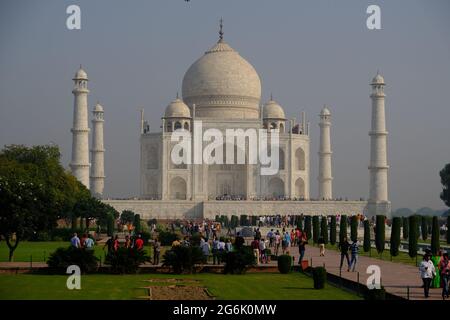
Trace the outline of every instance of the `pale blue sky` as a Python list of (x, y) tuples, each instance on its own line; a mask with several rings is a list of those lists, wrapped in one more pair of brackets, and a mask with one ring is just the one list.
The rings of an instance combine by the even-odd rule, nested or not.
[[(435, 208), (444, 208), (438, 194), (441, 189), (438, 172), (450, 159), (449, 127), (450, 109), (448, 92), (450, 88), (450, 1), (375, 1), (354, 1), (196, 0), (121, 1), (1, 0), (0, 7), (0, 145), (18, 143), (31, 145), (53, 142), (61, 147), (64, 166), (70, 162), (72, 113), (72, 77), (81, 62), (90, 77), (90, 108), (99, 100), (105, 108), (106, 179), (106, 196), (118, 197), (134, 195), (139, 193), (139, 108), (144, 107), (152, 130), (159, 130), (160, 120), (165, 107), (181, 88), (182, 77), (189, 66), (217, 41), (218, 19), (223, 16), (226, 41), (255, 66), (262, 80), (264, 101), (273, 92), (274, 97), (284, 108), (287, 115), (298, 119), (300, 111), (305, 110), (311, 122), (311, 196), (317, 196), (318, 114), (323, 104), (329, 105), (333, 115), (332, 135), (334, 195), (352, 198), (367, 197), (369, 176), (367, 168), (369, 160), (370, 91), (369, 82), (379, 68), (386, 80), (388, 141), (390, 172), (390, 196), (394, 208), (429, 206)], [(66, 7), (71, 4), (80, 5), (82, 12), (82, 31), (70, 31), (65, 28)], [(372, 32), (366, 28), (366, 9), (369, 4), (379, 4), (382, 11), (382, 30)]]

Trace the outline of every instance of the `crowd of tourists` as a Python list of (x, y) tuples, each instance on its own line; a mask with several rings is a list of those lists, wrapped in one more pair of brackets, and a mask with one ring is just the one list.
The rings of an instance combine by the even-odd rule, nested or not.
[(447, 252), (443, 253), (441, 250), (437, 255), (432, 255), (431, 250), (426, 250), (426, 251), (423, 257), (423, 261), (420, 263), (419, 268), (420, 276), (423, 282), (424, 295), (427, 299), (429, 296), (429, 292), (430, 288), (442, 288), (442, 298), (445, 299), (449, 298), (450, 265), (449, 257)]

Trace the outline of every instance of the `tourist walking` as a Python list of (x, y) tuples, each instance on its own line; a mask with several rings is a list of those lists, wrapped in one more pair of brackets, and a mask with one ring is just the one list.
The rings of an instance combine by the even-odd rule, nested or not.
[(73, 236), (70, 241), (72, 247), (79, 248), (81, 247), (80, 240), (78, 237), (77, 233), (74, 233)]
[(279, 231), (277, 230), (275, 234), (275, 255), (278, 256), (279, 249), (281, 241), (281, 237)]
[(255, 237), (251, 244), (251, 248), (253, 249), (253, 253), (256, 259), (256, 264), (259, 265), (259, 242), (257, 238)]
[(260, 259), (261, 263), (267, 263), (266, 250), (266, 243), (264, 239), (261, 239), (259, 242), (259, 249)]
[[(440, 261), (442, 260), (442, 252), (440, 249), (437, 255), (432, 255), (431, 257), (431, 261), (432, 261), (436, 271), (438, 271)], [(436, 274), (434, 278), (433, 279), (431, 287), (434, 288), (439, 288), (441, 287), (441, 283), (440, 272), (436, 272)]]
[(347, 263), (348, 267), (347, 271), (350, 271), (350, 261), (349, 257), (348, 252), (350, 245), (345, 236), (342, 241), (343, 242), (339, 242), (338, 249), (339, 249), (341, 254), (340, 261), (340, 269), (342, 269), (344, 257), (346, 258)]
[(108, 254), (112, 252), (113, 252), (114, 240), (113, 236), (111, 236), (106, 242), (104, 246), (103, 247), (103, 251), (105, 247), (107, 248), (107, 252)]
[(153, 243), (153, 264), (158, 266), (160, 258), (161, 244), (158, 238), (156, 238)]
[(430, 255), (429, 254), (425, 254), (423, 258), (423, 260), (419, 266), (420, 276), (423, 282), (424, 294), (425, 298), (429, 298), (429, 291), (431, 284), (432, 280), (436, 273), (435, 268), (433, 263), (430, 259)]
[(213, 264), (216, 264), (216, 260), (218, 265), (219, 263), (219, 240), (215, 237), (214, 236), (212, 243), (212, 248)]
[(350, 267), (354, 273), (358, 259), (358, 255), (359, 251), (358, 243), (357, 241), (353, 241), (350, 247), (351, 255)]
[(299, 254), (300, 254), (298, 263), (302, 270), (302, 261), (305, 254), (305, 252), (307, 241), (306, 237), (303, 234), (302, 236), (299, 240), (298, 249), (299, 247)]
[(325, 242), (323, 238), (324, 237), (319, 237), (318, 242), (320, 251), (319, 255), (321, 256), (325, 256)]
[(89, 234), (87, 238), (84, 241), (84, 248), (87, 250), (94, 250), (94, 247), (95, 243), (92, 237), (93, 236)]
[(201, 237), (200, 246), (200, 247), (202, 251), (204, 259), (204, 262), (207, 264), (210, 253), (210, 247), (209, 243), (202, 238)]
[(144, 246), (144, 242), (140, 233), (135, 241), (135, 247), (138, 251), (142, 250)]
[(449, 291), (450, 271), (450, 263), (448, 254), (447, 252), (442, 255), (442, 260), (440, 261), (439, 268), (442, 284), (442, 298), (444, 299), (449, 298)]

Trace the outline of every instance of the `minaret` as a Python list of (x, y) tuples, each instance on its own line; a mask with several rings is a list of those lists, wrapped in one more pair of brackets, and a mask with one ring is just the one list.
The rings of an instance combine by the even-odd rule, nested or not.
[(74, 83), (74, 87), (72, 91), (74, 95), (73, 127), (71, 130), (73, 138), (72, 145), (72, 159), (70, 165), (72, 173), (76, 178), (88, 188), (89, 188), (89, 150), (88, 141), (89, 137), (88, 116), (88, 109), (87, 96), (89, 92), (87, 88), (88, 77), (85, 71), (81, 67), (76, 73), (73, 79)]
[(319, 186), (319, 200), (332, 200), (332, 176), (331, 157), (332, 153), (331, 148), (330, 129), (331, 125), (331, 114), (328, 108), (325, 105), (320, 114), (320, 120), (319, 124), (320, 130), (320, 146), (318, 154), (319, 154), (319, 174), (318, 178)]
[(386, 215), (390, 214), (390, 203), (388, 199), (388, 177), (387, 150), (387, 136), (385, 116), (385, 96), (384, 89), (385, 85), (384, 78), (378, 73), (373, 79), (371, 84), (372, 88), (372, 94), (370, 95), (372, 102), (372, 110), (371, 131), (369, 132), (370, 140), (370, 163), (369, 167), (370, 175), (370, 191), (368, 207), (370, 215), (382, 214)]
[(90, 181), (91, 187), (91, 194), (96, 197), (101, 198), (103, 194), (104, 188), (104, 181), (105, 177), (104, 172), (104, 151), (105, 153), (104, 144), (104, 136), (103, 132), (104, 126), (104, 114), (103, 107), (98, 103), (97, 103), (92, 113), (93, 113), (92, 126), (93, 130), (91, 152), (91, 157), (92, 161)]

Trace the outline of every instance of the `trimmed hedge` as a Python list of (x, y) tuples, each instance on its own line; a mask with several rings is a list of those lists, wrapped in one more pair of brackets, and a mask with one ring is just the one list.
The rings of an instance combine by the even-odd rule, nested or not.
[(327, 275), (326, 269), (323, 267), (314, 267), (316, 268), (312, 268), (312, 273), (314, 284), (314, 289), (323, 289), (325, 286)]
[(292, 262), (293, 262), (292, 257), (293, 256), (287, 255), (280, 255), (277, 261), (279, 273), (286, 274), (291, 272)]

